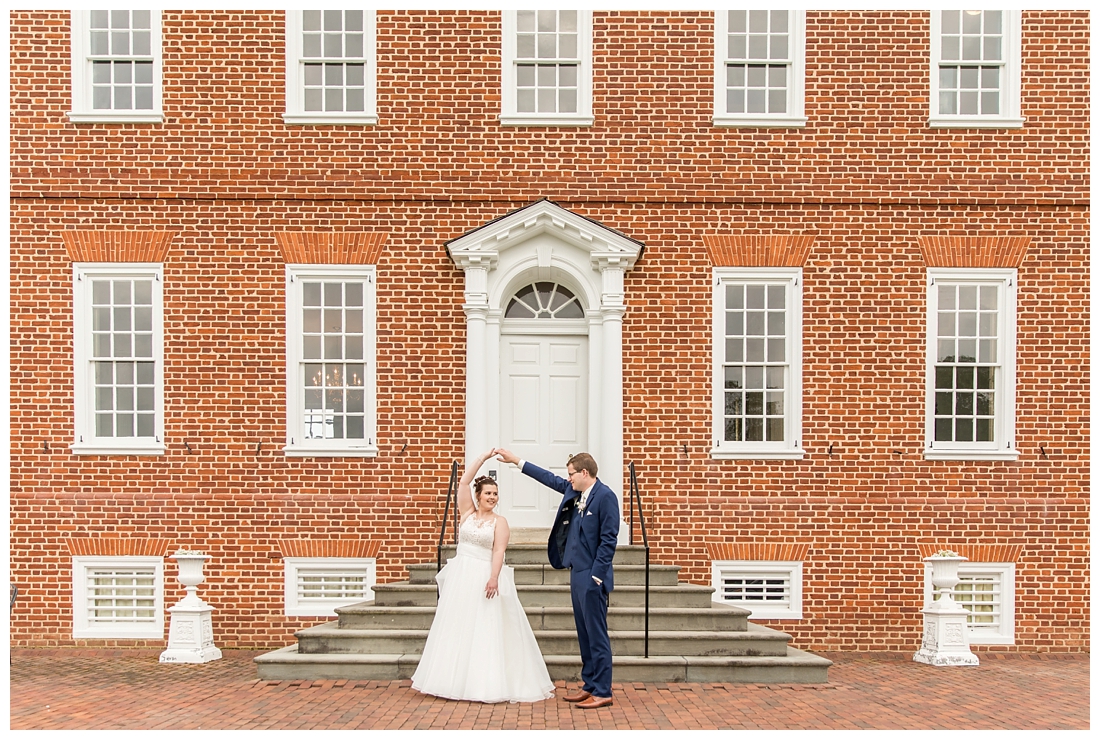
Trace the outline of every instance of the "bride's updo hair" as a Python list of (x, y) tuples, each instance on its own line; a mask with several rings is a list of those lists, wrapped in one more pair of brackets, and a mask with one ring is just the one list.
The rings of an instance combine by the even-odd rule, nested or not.
[(490, 476), (483, 476), (476, 478), (474, 482), (475, 500), (481, 493), (485, 485), (492, 485), (493, 487), (497, 487), (497, 483), (495, 479)]

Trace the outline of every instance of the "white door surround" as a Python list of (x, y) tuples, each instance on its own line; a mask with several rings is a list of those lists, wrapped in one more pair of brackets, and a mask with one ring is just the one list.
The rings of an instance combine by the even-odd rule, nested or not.
[[(465, 271), (464, 310), (467, 320), (466, 464), (498, 443), (500, 432), (500, 354), (503, 309), (518, 289), (538, 279), (565, 284), (587, 309), (585, 315), (588, 337), (588, 436), (590, 452), (599, 464), (599, 478), (619, 495), (621, 508), (624, 494), (622, 359), (622, 317), (625, 312), (624, 277), (640, 256), (644, 245), (617, 232), (542, 199), (446, 243), (447, 249), (456, 266)], [(539, 333), (552, 333), (555, 322), (539, 322)], [(554, 461), (531, 460), (545, 467)], [(624, 542), (628, 533), (621, 529), (620, 538)]]

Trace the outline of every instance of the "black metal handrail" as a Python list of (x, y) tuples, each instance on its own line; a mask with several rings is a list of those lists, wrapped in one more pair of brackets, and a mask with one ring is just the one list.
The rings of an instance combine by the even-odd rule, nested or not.
[(437, 547), (437, 574), (442, 568), (442, 550), (452, 498), (455, 500), (454, 511), (454, 522), (453, 543), (458, 544), (458, 524), (459, 508), (457, 502), (456, 485), (458, 478), (458, 462), (453, 460), (451, 468), (450, 478)]
[(630, 521), (629, 544), (634, 545), (634, 503), (637, 499), (640, 526), (645, 552), (645, 594), (644, 601), (645, 605), (644, 620), (644, 657), (649, 658), (649, 627), (650, 605), (650, 547), (648, 541), (639, 487), (634, 462), (629, 463), (630, 483), (629, 503), (630, 507)]

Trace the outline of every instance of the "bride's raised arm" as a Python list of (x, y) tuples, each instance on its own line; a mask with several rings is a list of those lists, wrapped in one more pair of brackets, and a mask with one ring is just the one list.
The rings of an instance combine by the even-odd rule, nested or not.
[(460, 515), (463, 520), (476, 509), (471, 484), (483, 464), (496, 453), (495, 448), (483, 453), (479, 458), (468, 465), (458, 485), (457, 496)]

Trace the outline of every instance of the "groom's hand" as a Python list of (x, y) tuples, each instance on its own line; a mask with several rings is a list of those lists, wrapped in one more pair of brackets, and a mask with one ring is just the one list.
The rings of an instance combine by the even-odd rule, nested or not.
[(508, 450), (501, 448), (495, 449), (495, 451), (500, 460), (506, 463), (512, 464), (514, 465), (520, 462), (519, 456)]

